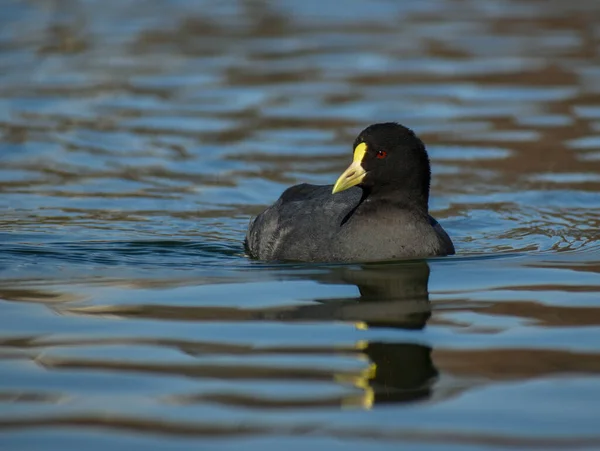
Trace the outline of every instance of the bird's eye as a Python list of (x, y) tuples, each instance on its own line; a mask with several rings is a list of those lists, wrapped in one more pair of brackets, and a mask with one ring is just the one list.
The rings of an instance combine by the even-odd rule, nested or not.
[(376, 156), (378, 159), (382, 159), (386, 157), (387, 156), (387, 152), (380, 150), (378, 152), (377, 150)]

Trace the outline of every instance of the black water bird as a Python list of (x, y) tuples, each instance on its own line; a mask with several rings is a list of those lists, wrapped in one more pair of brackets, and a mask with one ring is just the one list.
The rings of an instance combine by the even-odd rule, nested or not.
[(359, 134), (354, 143), (353, 161), (333, 185), (298, 184), (285, 190), (278, 200), (250, 222), (245, 241), (245, 249), (251, 257), (269, 261), (281, 260), (327, 262), (362, 262), (449, 255), (454, 254), (453, 242), (443, 228), (428, 212), (428, 206), (431, 174), (429, 159), (423, 142), (409, 129), (397, 123), (381, 123), (369, 126)]

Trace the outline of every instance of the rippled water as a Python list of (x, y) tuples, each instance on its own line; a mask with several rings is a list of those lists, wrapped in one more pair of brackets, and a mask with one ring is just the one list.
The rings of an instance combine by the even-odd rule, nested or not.
[[(0, 23), (0, 448), (9, 450), (116, 449), (476, 449), (525, 448), (600, 449), (600, 273), (600, 4), (596, 1), (427, 0), (408, 2), (375, 0), (193, 1), (40, 1), (4, 2)], [(242, 245), (248, 218), (276, 199), (284, 188), (298, 182), (331, 183), (348, 163), (355, 134), (371, 122), (395, 120), (413, 128), (427, 143), (433, 163), (432, 211), (456, 242), (457, 256), (426, 261), (363, 265), (264, 264), (246, 259)]]

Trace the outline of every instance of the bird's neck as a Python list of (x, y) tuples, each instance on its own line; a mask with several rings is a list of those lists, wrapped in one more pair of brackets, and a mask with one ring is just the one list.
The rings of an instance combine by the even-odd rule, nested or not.
[(364, 188), (363, 201), (370, 203), (378, 203), (383, 202), (395, 205), (401, 208), (408, 209), (428, 215), (428, 193), (420, 189), (400, 188), (396, 186), (384, 186), (386, 185), (375, 188)]

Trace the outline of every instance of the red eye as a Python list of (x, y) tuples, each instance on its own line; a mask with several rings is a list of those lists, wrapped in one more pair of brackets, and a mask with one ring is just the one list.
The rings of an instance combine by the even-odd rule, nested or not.
[(382, 159), (386, 157), (388, 152), (382, 151), (381, 150), (377, 152), (376, 156), (378, 159)]

